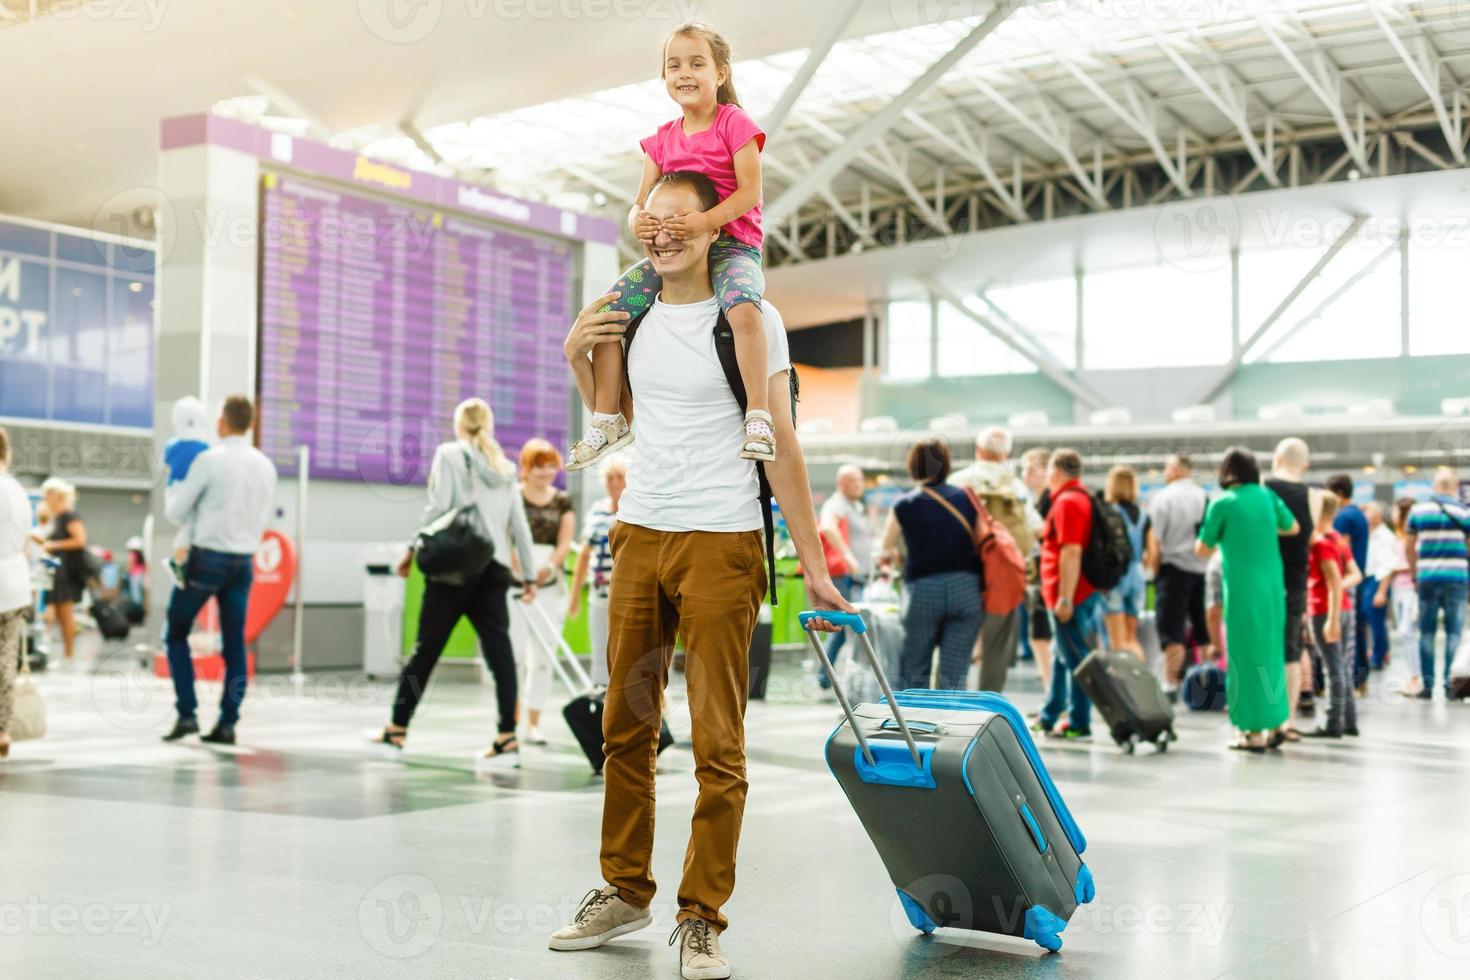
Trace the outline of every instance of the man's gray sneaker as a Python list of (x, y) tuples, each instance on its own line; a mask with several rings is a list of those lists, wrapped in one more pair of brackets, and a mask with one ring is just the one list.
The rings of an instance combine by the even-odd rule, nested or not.
[(607, 886), (600, 890), (593, 889), (586, 895), (571, 924), (553, 933), (549, 942), (549, 949), (563, 951), (584, 950), (598, 947), (615, 938), (644, 928), (652, 923), (652, 914), (649, 908), (638, 909), (621, 899), (615, 886)]
[(673, 946), (678, 940), (680, 952), (681, 977), (685, 980), (722, 980), (731, 976), (731, 967), (719, 944), (719, 933), (704, 919), (692, 918), (680, 922), (670, 937), (668, 945)]

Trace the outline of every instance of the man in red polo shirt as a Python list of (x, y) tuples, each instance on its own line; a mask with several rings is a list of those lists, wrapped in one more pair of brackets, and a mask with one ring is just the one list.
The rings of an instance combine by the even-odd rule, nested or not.
[[(1074, 740), (1090, 736), (1091, 702), (1073, 679), (1073, 671), (1096, 645), (1100, 632), (1102, 594), (1095, 591), (1082, 572), (1082, 555), (1092, 531), (1092, 502), (1087, 488), (1081, 483), (1082, 462), (1079, 454), (1073, 449), (1059, 449), (1052, 455), (1047, 475), (1052, 501), (1042, 532), (1041, 547), (1042, 596), (1054, 624), (1056, 658), (1052, 669), (1049, 693), (1034, 729)], [(1070, 704), (1068, 722), (1058, 725), (1062, 711)]]

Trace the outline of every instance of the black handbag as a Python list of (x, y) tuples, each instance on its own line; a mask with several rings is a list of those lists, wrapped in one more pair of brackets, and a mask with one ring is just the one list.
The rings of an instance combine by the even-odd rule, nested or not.
[[(452, 510), (420, 530), (417, 536), (414, 550), (419, 568), (429, 580), (461, 585), (482, 573), (494, 558), (494, 545), (477, 504), (473, 502)], [(467, 449), (465, 459), (472, 486), (475, 479), (472, 460)]]

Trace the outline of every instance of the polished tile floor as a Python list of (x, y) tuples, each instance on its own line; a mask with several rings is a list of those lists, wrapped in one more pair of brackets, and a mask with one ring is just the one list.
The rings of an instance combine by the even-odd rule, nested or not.
[[(666, 945), (695, 787), (690, 753), (676, 746), (662, 761), (656, 871), (662, 883), (655, 927), (595, 952), (550, 954), (544, 940), (598, 881), (597, 840), (601, 792), (557, 714), (549, 717), (550, 746), (525, 752), (521, 769), (477, 771), (470, 759), (487, 736), (492, 694), (465, 673), (441, 672), (401, 761), (366, 743), (363, 733), (385, 720), (391, 689), (353, 676), (313, 676), (299, 689), (288, 678), (264, 677), (251, 694), (235, 751), (159, 743), (171, 715), (169, 689), (112, 657), (91, 669), (56, 670), (40, 678), (53, 732), (44, 740), (18, 745), (0, 769), (0, 978), (268, 978), (471, 977), (486, 980), (677, 977), (675, 955)], [(726, 947), (741, 978), (1085, 977), (1090, 978), (1467, 977), (1470, 960), (1470, 705), (1409, 702), (1393, 692), (1400, 682), (1392, 665), (1360, 707), (1362, 738), (1257, 757), (1223, 751), (1228, 734), (1222, 715), (1183, 716), (1180, 741), (1166, 754), (1123, 755), (1109, 743), (1044, 745), (1045, 758), (1088, 838), (1099, 898), (1074, 916), (1059, 957), (1020, 940), (951, 932), (920, 938), (904, 922), (881, 864), (819, 755), (838, 710), (817, 698), (811, 676), (792, 658), (779, 665), (768, 700), (749, 709), (751, 787)], [(1014, 699), (1029, 711), (1039, 699), (1030, 665), (1020, 666)], [(688, 733), (687, 708), (673, 690), (675, 735)]]

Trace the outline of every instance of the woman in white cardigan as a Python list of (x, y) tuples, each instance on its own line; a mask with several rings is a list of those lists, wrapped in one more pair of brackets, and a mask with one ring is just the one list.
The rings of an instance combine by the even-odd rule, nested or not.
[(8, 436), (4, 428), (0, 428), (0, 758), (7, 757), (11, 742), (9, 728), (14, 702), (16, 673), (22, 653), (26, 611), (34, 600), (28, 559), (32, 526), (32, 514), (28, 496), (9, 472), (11, 454)]
[[(430, 579), (426, 582), (414, 653), (402, 670), (390, 724), (381, 733), (380, 742), (401, 749), (411, 720), (448, 639), (461, 617), (468, 617), (479, 637), (483, 656), (495, 681), (499, 714), (497, 739), (485, 751), (485, 757), (504, 756), (518, 752), (515, 730), (517, 691), (516, 667), (509, 634), (508, 592), (512, 584), (511, 557), (513, 547), (522, 567), (532, 567), (532, 540), (516, 478), (516, 472), (494, 437), (493, 415), (485, 401), (476, 398), (460, 403), (454, 414), (456, 440), (437, 447), (428, 484), (428, 502), (420, 522), (421, 527), (474, 502), (494, 545), (493, 559), (477, 579), (459, 584)], [(413, 557), (412, 550), (399, 563), (398, 574), (407, 576)], [(523, 593), (524, 602), (535, 599), (535, 585), (527, 585)]]

